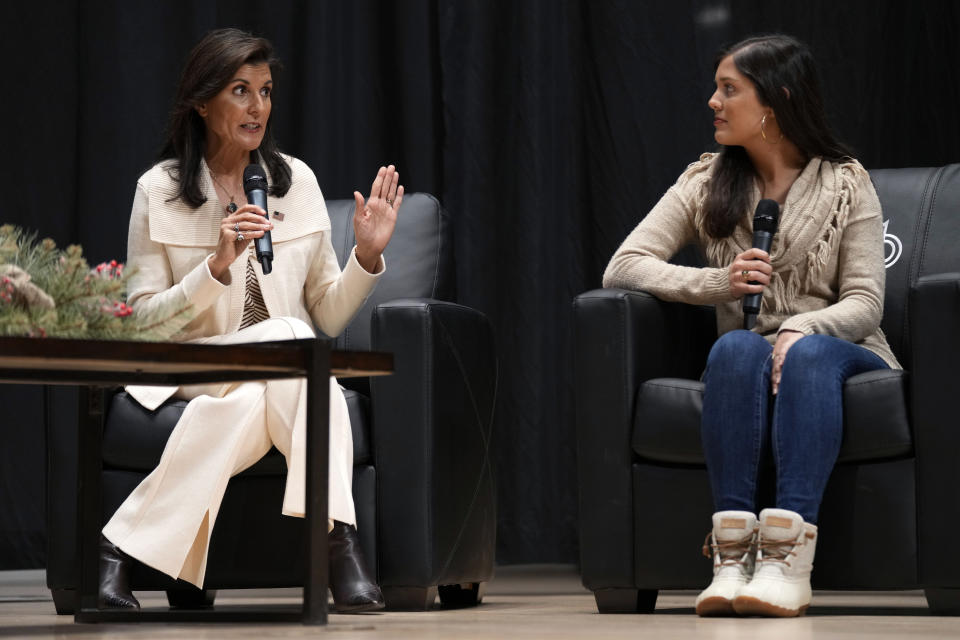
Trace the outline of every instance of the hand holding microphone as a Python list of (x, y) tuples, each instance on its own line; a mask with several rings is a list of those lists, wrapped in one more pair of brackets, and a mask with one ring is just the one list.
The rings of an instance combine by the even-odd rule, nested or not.
[(760, 309), (763, 287), (769, 285), (772, 272), (769, 253), (773, 237), (776, 233), (780, 211), (778, 203), (770, 199), (761, 199), (757, 206), (753, 221), (753, 248), (739, 254), (729, 268), (728, 273), (731, 294), (736, 298), (743, 297), (744, 329), (752, 329), (756, 322)]
[(210, 272), (216, 279), (221, 279), (223, 273), (239, 258), (245, 254), (251, 241), (255, 243), (257, 257), (263, 268), (263, 273), (268, 275), (272, 271), (273, 250), (270, 230), (273, 226), (267, 213), (267, 189), (266, 174), (258, 164), (252, 164), (245, 168), (243, 183), (248, 203), (222, 219), (216, 252), (208, 261)]
[(222, 219), (217, 246), (215, 252), (208, 260), (210, 272), (213, 277), (222, 280), (223, 273), (239, 258), (246, 255), (250, 243), (268, 233), (273, 226), (259, 211), (254, 205), (242, 205), (238, 210)]
[(772, 271), (769, 255), (765, 252), (757, 248), (751, 248), (737, 255), (728, 268), (729, 291), (734, 299), (740, 299), (750, 294), (762, 294), (764, 286), (769, 284)]

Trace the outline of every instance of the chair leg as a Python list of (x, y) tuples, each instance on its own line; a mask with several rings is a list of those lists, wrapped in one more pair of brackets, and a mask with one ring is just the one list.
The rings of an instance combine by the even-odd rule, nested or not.
[(171, 609), (209, 609), (213, 607), (217, 592), (216, 590), (202, 590), (192, 586), (166, 590), (167, 599)]
[(76, 591), (73, 589), (51, 589), (51, 593), (57, 615), (73, 615), (75, 611), (75, 603)]
[(438, 594), (438, 587), (382, 587), (386, 608), (390, 610), (426, 610), (432, 607)]
[(650, 613), (654, 612), (658, 590), (644, 590), (621, 588), (601, 589), (593, 591), (599, 613)]
[(950, 616), (956, 616), (960, 615), (960, 588), (925, 588), (924, 592), (931, 613), (935, 615)]
[(476, 583), (469, 583), (438, 586), (438, 593), (442, 606), (449, 608), (458, 608), (476, 606), (480, 604), (484, 595), (486, 586), (486, 582), (480, 582)]

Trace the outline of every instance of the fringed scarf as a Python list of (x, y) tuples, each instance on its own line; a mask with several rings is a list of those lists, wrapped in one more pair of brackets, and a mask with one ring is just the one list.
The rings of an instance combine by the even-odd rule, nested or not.
[[(778, 231), (771, 246), (772, 277), (768, 295), (763, 298), (763, 308), (776, 313), (790, 313), (790, 301), (798, 300), (801, 293), (826, 276), (824, 272), (838, 251), (843, 231), (851, 208), (856, 206), (857, 182), (869, 177), (866, 171), (857, 161), (837, 163), (815, 158), (810, 160), (789, 191), (781, 212)], [(760, 199), (760, 189), (754, 186), (750, 212), (746, 213), (730, 236), (720, 239), (709, 238), (704, 232), (700, 238), (711, 267), (724, 267), (732, 263), (735, 257), (752, 246), (752, 213)], [(703, 229), (703, 203), (706, 197), (707, 169), (712, 163), (712, 154), (703, 154), (700, 163), (704, 165), (697, 217), (698, 228)]]

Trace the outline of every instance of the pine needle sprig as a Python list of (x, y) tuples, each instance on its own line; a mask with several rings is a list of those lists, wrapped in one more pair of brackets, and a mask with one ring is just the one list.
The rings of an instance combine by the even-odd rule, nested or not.
[(126, 303), (126, 285), (129, 273), (125, 273), (123, 264), (113, 261), (90, 268), (79, 245), (72, 245), (62, 252), (49, 237), (37, 242), (36, 234), (11, 225), (2, 225), (0, 229), (0, 335), (94, 339), (115, 339), (164, 341), (173, 337), (194, 317), (189, 303), (156, 311), (149, 317), (134, 313)]

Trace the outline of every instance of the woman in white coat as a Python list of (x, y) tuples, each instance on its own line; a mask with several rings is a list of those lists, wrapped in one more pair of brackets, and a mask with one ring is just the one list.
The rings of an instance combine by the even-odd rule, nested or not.
[[(192, 51), (182, 74), (161, 160), (138, 180), (128, 237), (129, 301), (137, 313), (162, 313), (164, 309), (191, 304), (195, 315), (177, 339), (209, 343), (234, 343), (312, 337), (314, 324), (329, 336), (339, 334), (370, 294), (385, 266), (381, 255), (392, 234), (403, 193), (395, 167), (380, 167), (368, 198), (354, 191), (356, 244), (342, 273), (331, 244), (329, 219), (317, 181), (305, 163), (279, 153), (270, 128), (273, 73), (279, 66), (269, 42), (233, 28), (210, 32)], [(304, 515), (305, 382), (301, 379), (179, 387), (128, 387), (129, 394), (151, 411), (172, 395), (190, 400), (166, 445), (159, 465), (132, 493), (104, 527), (100, 551), (100, 604), (105, 607), (139, 607), (128, 583), (130, 556), (167, 574), (202, 587), (210, 537), (228, 479), (256, 462), (274, 445), (287, 457), (288, 473), (282, 512), (290, 516)], [(383, 596), (364, 562), (357, 538), (351, 488), (353, 448), (348, 412), (339, 386), (331, 379), (329, 468), (330, 582), (337, 611), (362, 611), (383, 608)], [(270, 217), (258, 206), (244, 203), (243, 174), (248, 164), (261, 164), (268, 181)], [(255, 256), (253, 240), (271, 233), (274, 258), (267, 274)]]

